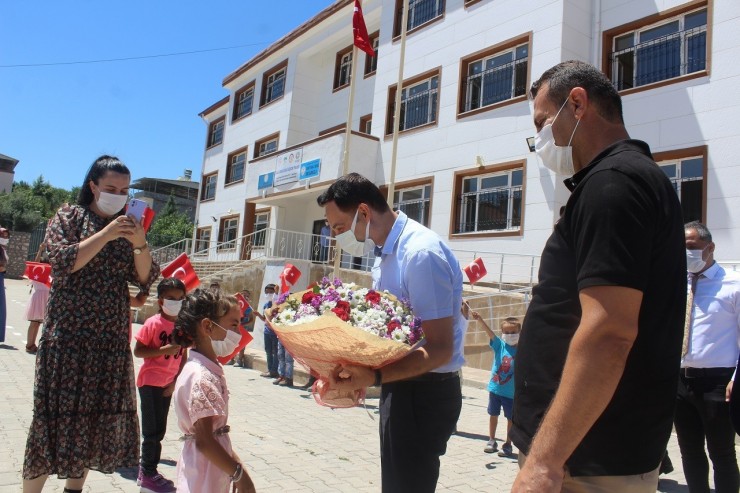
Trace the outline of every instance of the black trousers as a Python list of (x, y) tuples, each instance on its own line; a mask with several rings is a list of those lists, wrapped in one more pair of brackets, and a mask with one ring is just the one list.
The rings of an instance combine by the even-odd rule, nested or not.
[(142, 419), (141, 427), (143, 439), (141, 450), (141, 467), (145, 475), (151, 476), (157, 473), (157, 467), (161, 457), (161, 442), (166, 433), (167, 419), (171, 398), (163, 396), (164, 387), (142, 386), (139, 390)]
[(716, 493), (737, 493), (740, 488), (740, 478), (735, 450), (735, 434), (729, 415), (729, 405), (725, 400), (725, 389), (732, 375), (732, 369), (728, 369), (726, 376), (722, 375), (688, 377), (682, 374), (679, 381), (676, 411), (674, 421), (680, 449), (685, 477), (691, 493), (709, 493), (709, 463), (704, 449), (705, 443), (713, 466)]
[(426, 493), (435, 491), (439, 474), (440, 456), (445, 455), (447, 442), (455, 429), (462, 405), (460, 380), (456, 374), (445, 374), (447, 378), (428, 374), (432, 379), (445, 378), (441, 380), (406, 380), (382, 385), (380, 403), (380, 432), (382, 483), (382, 493)]

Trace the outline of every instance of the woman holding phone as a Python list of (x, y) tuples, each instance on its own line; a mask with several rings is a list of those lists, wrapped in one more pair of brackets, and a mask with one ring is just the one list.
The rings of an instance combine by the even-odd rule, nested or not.
[(129, 193), (130, 173), (127, 167), (115, 157), (102, 156), (93, 163), (84, 180), (76, 205), (62, 207), (47, 227), (46, 241), (53, 277), (44, 329), (38, 346), (34, 392), (34, 414), (28, 437), (23, 468), (23, 489), (25, 493), (40, 492), (49, 474), (66, 479), (65, 493), (81, 492), (89, 468), (110, 474), (120, 467), (136, 467), (139, 461), (139, 435), (132, 355), (129, 344), (129, 282), (146, 292), (160, 273), (150, 254), (143, 229), (139, 222), (122, 214)]

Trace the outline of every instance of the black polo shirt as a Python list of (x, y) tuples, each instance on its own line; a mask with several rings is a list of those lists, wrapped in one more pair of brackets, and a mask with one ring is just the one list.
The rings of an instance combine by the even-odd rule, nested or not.
[(531, 441), (558, 387), (571, 340), (582, 318), (578, 291), (593, 286), (622, 286), (637, 289), (643, 293), (637, 337), (627, 360), (625, 369), (612, 400), (567, 462), (570, 473), (575, 476), (642, 474), (658, 467), (671, 432), (682, 344), (686, 294), (686, 265), (684, 232), (681, 208), (675, 190), (661, 169), (653, 161), (648, 145), (641, 141), (625, 140), (606, 148), (587, 166), (565, 182), (572, 194), (542, 253), (538, 284), (533, 290), (532, 299), (524, 321), (517, 353), (512, 438), (518, 448), (528, 454)]

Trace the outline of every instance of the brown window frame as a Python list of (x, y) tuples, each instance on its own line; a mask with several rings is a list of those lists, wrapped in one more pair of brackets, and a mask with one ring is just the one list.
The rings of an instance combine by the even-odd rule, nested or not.
[(369, 35), (370, 43), (373, 47), (375, 52), (374, 58), (366, 53), (365, 54), (364, 79), (373, 76), (377, 71), (377, 66), (379, 43), (379, 31), (375, 31), (373, 34)]
[(602, 33), (602, 71), (617, 88), (618, 87), (613, 78), (611, 55), (616, 52), (614, 45), (615, 40), (628, 34), (643, 30), (647, 28), (654, 28), (667, 23), (673, 19), (683, 17), (687, 14), (705, 9), (707, 13), (706, 34), (706, 50), (704, 70), (695, 71), (629, 88), (618, 90), (622, 96), (656, 88), (710, 75), (711, 71), (712, 37), (713, 0), (704, 0), (695, 2), (689, 2), (675, 7), (607, 30)]
[[(521, 102), (526, 101), (528, 89), (530, 85), (531, 75), (532, 32), (530, 32), (502, 42), (466, 56), (460, 59), (458, 87), (457, 119), (462, 118)], [(526, 79), (524, 83), (524, 93), (513, 97), (468, 110), (466, 110), (468, 94), (468, 86), (466, 81), (470, 65), (497, 55), (513, 50), (515, 57), (517, 49), (525, 45), (527, 46), (526, 69)], [(512, 77), (516, 77), (515, 68)], [(515, 58), (511, 63), (517, 63)]]
[[(217, 146), (222, 144), (224, 139), (226, 115), (224, 115), (209, 123), (207, 139), (207, 144), (206, 148), (209, 149)], [(212, 142), (216, 133), (216, 126), (221, 123), (221, 129), (220, 140), (217, 142)]]
[[(271, 216), (272, 208), (263, 208), (261, 209), (256, 209), (253, 216), (252, 221), (252, 231), (254, 234), (257, 230), (255, 228), (258, 223), (256, 220), (259, 215), (267, 214), (267, 218), (266, 227), (262, 231), (269, 229), (270, 225)], [(259, 247), (264, 249), (266, 241), (266, 234), (262, 237), (262, 241), (259, 245), (256, 241), (253, 246), (255, 248)], [(256, 240), (257, 234), (254, 235)], [(260, 224), (264, 223), (259, 223)]]
[(464, 0), (464, 7), (466, 8), (474, 4), (481, 2), (483, 0)]
[[(253, 159), (255, 159), (277, 153), (279, 149), (279, 141), (280, 133), (276, 132), (260, 139), (255, 141), (254, 148)], [(264, 154), (259, 154), (260, 146), (273, 140), (277, 141), (275, 151)]]
[[(287, 80), (288, 59), (284, 60), (263, 73), (259, 109), (280, 100), (285, 96)], [(267, 94), (267, 83), (269, 78), (284, 69), (285, 73), (283, 80), (283, 89), (281, 95), (268, 101), (266, 100)]]
[(372, 121), (373, 117), (372, 113), (368, 114), (360, 117), (359, 124), (359, 132), (369, 135), (372, 135), (371, 131), (370, 132), (366, 131), (365, 127), (368, 123), (371, 125), (371, 129), (372, 131)]
[[(235, 92), (234, 99), (234, 104), (232, 112), (232, 123), (239, 121), (253, 114), (254, 110), (254, 105), (255, 91), (256, 81), (254, 80), (242, 88)], [(240, 101), (239, 100), (240, 96), (250, 91), (251, 89), (252, 95), (252, 104), (249, 112), (237, 117), (237, 113), (239, 106)]]
[[(240, 214), (236, 214), (221, 217), (219, 221), (219, 227), (217, 245), (217, 251), (228, 251), (236, 249), (236, 241), (239, 237), (239, 222)], [(234, 220), (236, 218), (236, 225), (234, 228), (235, 237), (231, 240), (224, 240), (224, 234), (225, 230), (224, 226), (226, 222)], [(232, 242), (233, 241), (233, 246), (225, 246)]]
[[(217, 192), (218, 175), (218, 171), (214, 171), (214, 172), (206, 174), (202, 176), (202, 180), (200, 200), (201, 202), (205, 202), (215, 200)], [(208, 178), (214, 177), (213, 197), (206, 198), (205, 195), (207, 188)]]
[[(399, 135), (438, 125), (442, 83), (441, 77), (442, 75), (442, 67), (440, 66), (403, 81), (402, 86), (402, 90), (412, 87), (427, 80), (430, 80), (436, 76), (438, 78), (437, 85), (437, 101), (435, 113), (436, 115), (434, 121), (429, 122), (406, 129), (399, 128)], [(389, 85), (386, 107), (385, 137), (389, 138), (393, 132), (394, 107), (397, 84)], [(401, 104), (404, 104), (402, 99)]]
[[(430, 188), (428, 200), (428, 206), (427, 217), (429, 224), (420, 223), (426, 227), (430, 227), (431, 222), (434, 191), (434, 182), (433, 177), (428, 177), (397, 184), (394, 188), (394, 196), (397, 192), (400, 198), (402, 191), (429, 186)], [(395, 197), (393, 197), (392, 202), (395, 210), (396, 210), (395, 205), (396, 204)], [(387, 197), (387, 188), (385, 191)], [(420, 199), (424, 201), (424, 198)]]
[[(335, 62), (335, 67), (333, 83), (333, 92), (336, 92), (350, 85), (352, 76), (353, 52), (353, 45), (351, 45), (337, 52)], [(348, 64), (347, 79), (343, 83), (340, 81), (341, 71), (343, 67), (342, 59), (349, 54)]]
[[(702, 189), (701, 222), (706, 224), (707, 220), (707, 207), (708, 155), (708, 146), (704, 145), (702, 146), (697, 146), (653, 153), (653, 158), (658, 166), (668, 165), (672, 161), (676, 162), (688, 160), (692, 158), (702, 158)], [(679, 200), (682, 198), (679, 195)]]
[[(210, 244), (212, 236), (212, 226), (207, 226), (205, 227), (200, 227), (196, 228), (195, 251), (197, 252), (210, 249)], [(199, 247), (204, 241), (201, 234), (207, 230), (208, 232), (208, 242), (204, 248)]]
[[(461, 170), (454, 173), (454, 179), (449, 230), (449, 239), (462, 239), (492, 237), (521, 237), (524, 233), (526, 201), (526, 180), (527, 160), (518, 160), (514, 161)], [(462, 233), (456, 233), (456, 228), (461, 211), (461, 204), (463, 185), (465, 179), (477, 176), (501, 173), (522, 169), (521, 200), (521, 208), (520, 223), (517, 230), (490, 230)]]
[[(225, 186), (229, 186), (238, 183), (243, 182), (245, 178), (246, 174), (246, 170), (248, 162), (248, 146), (245, 146), (228, 154), (226, 167), (225, 172)], [(228, 181), (230, 177), (233, 164), (233, 158), (244, 153), (244, 158), (242, 176), (241, 178), (236, 180)]]
[[(401, 34), (401, 28), (403, 4), (403, 0), (396, 0), (395, 5), (393, 25), (393, 32), (392, 36), (394, 41), (400, 38)], [(434, 17), (424, 22), (407, 29), (407, 35), (408, 35), (434, 23), (443, 20), (446, 14), (446, 0), (438, 0), (442, 3), (441, 8), (442, 12)], [(410, 0), (410, 4), (415, 0)], [(409, 18), (409, 23), (413, 20)]]

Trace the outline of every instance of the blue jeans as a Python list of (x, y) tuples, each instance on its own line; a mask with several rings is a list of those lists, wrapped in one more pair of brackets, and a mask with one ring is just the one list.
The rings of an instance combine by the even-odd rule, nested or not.
[(278, 338), (272, 330), (264, 330), (264, 342), (266, 354), (266, 361), (269, 374), (276, 375), (278, 372)]
[(292, 356), (289, 352), (285, 350), (284, 346), (278, 341), (278, 374), (282, 377), (288, 379), (292, 379), (293, 373), (294, 360)]
[(0, 274), (0, 343), (5, 342), (6, 322), (6, 296), (4, 280), (5, 280), (5, 271)]

